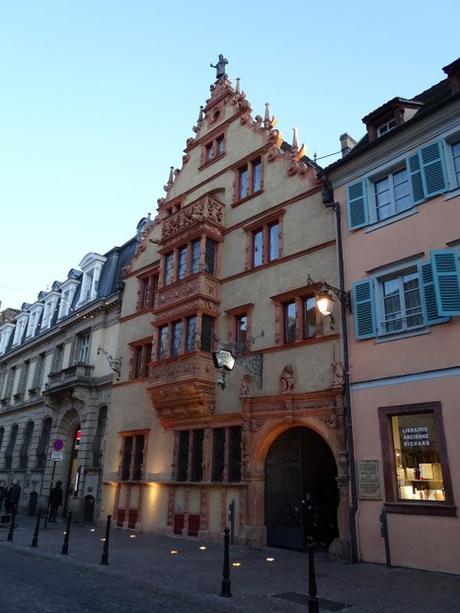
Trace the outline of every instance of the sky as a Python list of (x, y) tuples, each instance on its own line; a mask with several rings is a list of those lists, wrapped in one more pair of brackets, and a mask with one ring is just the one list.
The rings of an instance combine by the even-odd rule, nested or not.
[[(39, 291), (49, 289), (54, 280), (64, 280), (70, 268), (75, 268), (88, 251), (103, 253), (133, 237), (138, 221), (149, 213), (155, 214), (157, 198), (162, 197), (170, 166), (180, 167), (186, 139), (192, 135), (200, 104), (204, 104), (216, 73), (208, 64), (215, 63), (220, 52), (229, 60), (227, 72), (233, 84), (238, 76), (255, 114), (262, 114), (267, 101), (286, 140), (290, 141), (295, 126), (311, 157), (321, 158), (339, 150), (339, 135), (347, 132), (357, 139), (363, 135), (362, 117), (394, 96), (411, 97), (445, 78), (441, 68), (460, 56), (459, 38), (460, 4), (457, 0), (387, 0), (383, 3), (357, 0), (320, 2), (259, 0), (233, 2), (133, 0), (0, 0), (0, 281), (1, 308), (20, 308), (23, 302), (34, 302)], [(333, 156), (317, 160), (325, 165), (337, 159)]]

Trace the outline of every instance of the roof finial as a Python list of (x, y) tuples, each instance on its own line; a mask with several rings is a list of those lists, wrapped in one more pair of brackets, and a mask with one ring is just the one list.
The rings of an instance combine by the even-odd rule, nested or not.
[(236, 88), (235, 92), (236, 94), (240, 94), (241, 92), (241, 80), (238, 76), (236, 79)]
[(198, 122), (199, 122), (203, 121), (204, 116), (203, 109), (204, 108), (201, 104), (198, 118)]
[(170, 168), (170, 172), (168, 180), (168, 184), (172, 184), (174, 180), (174, 168), (172, 165)]
[(298, 128), (294, 126), (293, 131), (292, 148), (294, 149), (298, 149)]

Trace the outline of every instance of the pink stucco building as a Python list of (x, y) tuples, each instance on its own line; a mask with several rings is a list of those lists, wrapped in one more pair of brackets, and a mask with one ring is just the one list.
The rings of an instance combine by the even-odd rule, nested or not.
[(389, 549), (392, 564), (460, 574), (460, 522), (456, 508), (460, 500), (460, 222), (460, 58), (443, 69), (447, 78), (411, 99), (394, 98), (363, 118), (368, 133), (356, 144), (347, 134), (342, 136), (343, 158), (326, 169), (340, 209), (345, 288), (351, 290), (353, 311), (348, 320), (349, 370), (357, 492), (356, 524), (360, 559), (384, 563), (385, 549), (379, 523), (382, 508), (386, 511)]

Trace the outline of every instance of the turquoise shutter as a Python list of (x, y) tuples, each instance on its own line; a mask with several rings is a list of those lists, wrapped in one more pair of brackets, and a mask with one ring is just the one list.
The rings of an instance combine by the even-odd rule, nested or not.
[(436, 296), (432, 266), (431, 262), (418, 262), (418, 268), (419, 276), (422, 307), (424, 319), (424, 323), (427, 325), (433, 325), (443, 323), (449, 320), (449, 317), (441, 316), (439, 313)]
[(424, 186), (424, 190), (427, 197), (435, 195), (444, 191), (447, 189), (447, 185), (442, 146), (441, 142), (437, 141), (419, 149), (419, 155), (421, 164)]
[(438, 310), (440, 316), (456, 316), (460, 315), (460, 270), (458, 254), (455, 250), (440, 250), (431, 252), (431, 260)]
[(425, 198), (420, 162), (418, 154), (408, 157), (408, 164), (410, 176), (412, 193), (414, 203), (422, 202)]
[(376, 323), (375, 308), (374, 285), (374, 279), (370, 278), (365, 280), (354, 282), (352, 287), (353, 301), (353, 308), (355, 327), (355, 334), (357, 339), (361, 339), (372, 338), (376, 336)]
[(365, 226), (369, 223), (368, 218), (367, 190), (365, 180), (363, 180), (348, 186), (348, 217), (349, 229), (352, 230)]

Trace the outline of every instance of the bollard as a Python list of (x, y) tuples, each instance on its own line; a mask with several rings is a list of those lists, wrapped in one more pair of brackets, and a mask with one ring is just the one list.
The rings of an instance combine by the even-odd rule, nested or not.
[(38, 541), (39, 532), (40, 524), (42, 509), (40, 509), (42, 508), (38, 509), (37, 516), (34, 533), (31, 545), (31, 547), (37, 547)]
[(388, 529), (387, 512), (384, 505), (380, 514), (380, 529), (381, 535), (384, 540), (385, 553), (386, 561), (386, 566), (390, 568), (392, 567), (391, 554)]
[(229, 553), (229, 536), (230, 532), (229, 528), (225, 528), (224, 533), (224, 548), (223, 571), (223, 577), (221, 586), (221, 590), (220, 597), (232, 597), (231, 590), (230, 572)]
[(308, 535), (307, 540), (308, 566), (309, 582), (308, 609), (308, 613), (319, 613), (319, 604), (317, 596), (317, 591), (314, 560), (314, 556), (313, 537)]
[(16, 516), (16, 511), (11, 512), (11, 518), (10, 523), (9, 530), (7, 538), (7, 541), (13, 541), (14, 539), (14, 532)]
[(108, 514), (107, 519), (105, 537), (103, 545), (101, 560), (100, 565), (109, 565), (109, 540), (111, 524), (112, 516)]
[(71, 521), (72, 516), (72, 512), (70, 511), (67, 516), (67, 524), (65, 533), (64, 538), (64, 540), (61, 552), (62, 555), (67, 555), (68, 553), (69, 538)]

